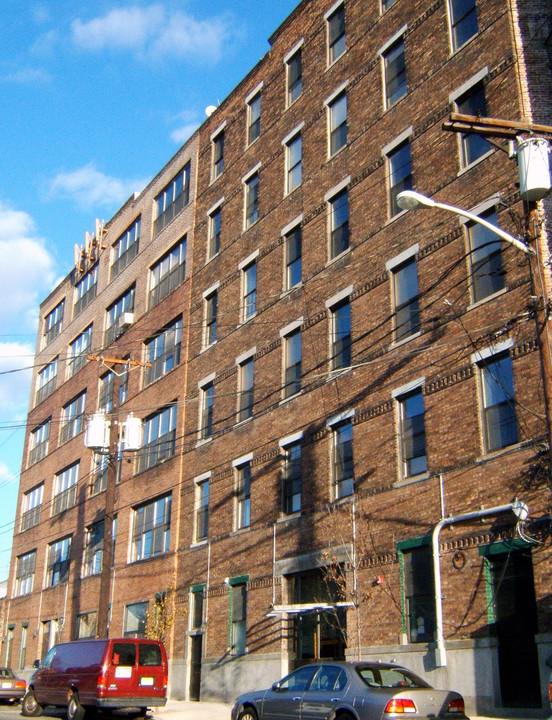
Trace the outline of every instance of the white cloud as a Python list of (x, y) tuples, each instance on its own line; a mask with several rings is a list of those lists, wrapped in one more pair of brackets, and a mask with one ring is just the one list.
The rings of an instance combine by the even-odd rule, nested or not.
[(22, 68), (10, 73), (5, 74), (2, 78), (3, 81), (23, 85), (30, 85), (45, 84), (51, 82), (51, 75), (45, 70), (41, 68)]
[(30, 384), (32, 375), (32, 368), (34, 361), (34, 343), (6, 342), (0, 342), (0, 406), (2, 410), (2, 422), (20, 420), (25, 417), (28, 408)]
[(191, 122), (176, 129), (172, 131), (170, 136), (173, 141), (178, 144), (182, 144), (189, 139), (192, 134), (196, 131), (200, 123), (196, 122)]
[(86, 22), (78, 18), (72, 22), (72, 35), (74, 44), (83, 50), (102, 51), (111, 49), (130, 50), (143, 59), (170, 57), (198, 57), (216, 60), (220, 57), (223, 44), (228, 34), (228, 23), (219, 18), (213, 18), (209, 20), (197, 20), (184, 12), (170, 12), (161, 4), (154, 4), (147, 7), (130, 6), (126, 8), (113, 9), (105, 15)]
[(105, 207), (110, 208), (121, 205), (136, 191), (142, 190), (147, 183), (148, 179), (123, 180), (116, 178), (110, 177), (97, 170), (93, 163), (88, 164), (71, 172), (60, 173), (51, 181), (49, 190), (51, 196), (74, 199), (82, 208)]
[(0, 461), (0, 482), (12, 482), (19, 479), (18, 473), (13, 473), (11, 469), (4, 462)]

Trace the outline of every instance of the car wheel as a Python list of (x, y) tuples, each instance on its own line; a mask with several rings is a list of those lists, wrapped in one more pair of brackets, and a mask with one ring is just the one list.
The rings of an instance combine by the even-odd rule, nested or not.
[(238, 720), (258, 720), (257, 715), (257, 714), (253, 708), (251, 708), (247, 707), (242, 710), (238, 716)]
[(77, 693), (73, 692), (69, 700), (67, 707), (67, 720), (83, 720), (85, 715), (85, 709), (81, 704)]
[(336, 720), (353, 720), (353, 719), (349, 713), (340, 713), (340, 714), (336, 716)]
[(25, 695), (23, 699), (22, 706), (22, 715), (31, 717), (38, 716), (42, 714), (43, 709), (42, 705), (39, 704), (33, 691), (29, 690)]

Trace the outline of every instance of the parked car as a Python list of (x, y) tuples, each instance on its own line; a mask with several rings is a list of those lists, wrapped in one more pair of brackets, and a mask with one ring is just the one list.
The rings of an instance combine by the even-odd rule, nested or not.
[(324, 720), (382, 720), (407, 714), (409, 718), (453, 719), (466, 720), (464, 701), (459, 693), (446, 690), (436, 690), (411, 671), (399, 665), (367, 662), (324, 662), (301, 667), (273, 685), (270, 689), (247, 693), (239, 696), (232, 710), (232, 720), (265, 720), (274, 718), (289, 720), (309, 718)]
[(148, 707), (165, 706), (168, 677), (168, 666), (164, 646), (159, 641), (130, 638), (112, 639), (84, 640), (59, 644), (52, 647), (30, 679), (28, 690), (23, 699), (22, 714), (26, 716), (36, 716), (41, 714), (44, 706), (49, 705), (66, 708), (68, 720), (83, 720), (86, 709), (123, 710), (135, 718), (145, 716)]
[(6, 700), (9, 702), (17, 702), (24, 696), (26, 688), (26, 681), (17, 677), (11, 668), (5, 667), (0, 667), (0, 700)]

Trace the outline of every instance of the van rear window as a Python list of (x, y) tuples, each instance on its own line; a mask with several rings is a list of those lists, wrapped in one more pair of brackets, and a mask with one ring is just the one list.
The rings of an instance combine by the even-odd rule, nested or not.
[(155, 644), (139, 644), (139, 666), (161, 666), (161, 652), (159, 646)]
[(114, 643), (113, 648), (112, 660), (111, 661), (113, 665), (134, 666), (136, 663), (136, 649), (134, 643)]

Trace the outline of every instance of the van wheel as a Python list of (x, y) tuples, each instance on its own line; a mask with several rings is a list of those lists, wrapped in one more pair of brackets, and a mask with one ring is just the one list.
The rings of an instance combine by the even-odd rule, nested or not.
[(146, 717), (148, 708), (146, 707), (140, 707), (139, 711), (136, 711), (129, 714), (129, 718), (132, 720), (142, 720)]
[(78, 693), (73, 692), (69, 700), (67, 707), (67, 720), (83, 720), (85, 715), (85, 711), (84, 707), (80, 703)]
[(21, 711), (22, 715), (27, 716), (38, 716), (42, 714), (43, 708), (38, 702), (35, 695), (33, 690), (29, 690), (25, 695), (22, 702), (22, 707)]

